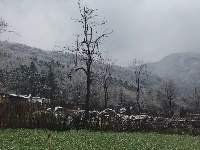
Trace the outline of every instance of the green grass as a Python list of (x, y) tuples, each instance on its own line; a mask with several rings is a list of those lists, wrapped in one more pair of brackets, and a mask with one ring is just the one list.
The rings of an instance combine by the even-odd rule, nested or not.
[(172, 149), (183, 150), (200, 150), (200, 137), (194, 137), (186, 135), (169, 135), (153, 133), (123, 133), (101, 132), (77, 131), (56, 132), (45, 130), (39, 130), (17, 129), (8, 129), (6, 130), (0, 130), (0, 150), (43, 150), (47, 149), (47, 139), (48, 133), (52, 133), (52, 144), (53, 150), (113, 150), (145, 150), (168, 150)]

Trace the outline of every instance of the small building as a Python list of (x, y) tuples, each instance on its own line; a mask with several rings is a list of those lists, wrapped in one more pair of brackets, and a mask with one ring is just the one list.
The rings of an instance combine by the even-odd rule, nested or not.
[(31, 95), (26, 96), (28, 95), (20, 95), (12, 94), (8, 94), (6, 98), (6, 102), (9, 103), (23, 103), (21, 104), (25, 103), (29, 103), (31, 98)]
[(0, 93), (0, 104), (7, 103), (28, 103), (30, 101), (31, 97), (31, 95), (28, 96), (24, 95), (9, 94), (5, 93)]

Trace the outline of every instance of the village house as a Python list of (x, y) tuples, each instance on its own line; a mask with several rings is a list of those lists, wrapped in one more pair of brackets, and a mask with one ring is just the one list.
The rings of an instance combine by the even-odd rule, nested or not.
[(0, 104), (3, 103), (34, 103), (32, 104), (38, 103), (42, 105), (44, 104), (48, 104), (50, 103), (50, 99), (48, 99), (37, 97), (32, 97), (30, 93), (27, 97), (27, 95), (18, 95), (14, 94), (0, 93)]
[(7, 103), (28, 103), (28, 102), (30, 98), (30, 96), (26, 96), (13, 94), (1, 93), (0, 94), (0, 104)]

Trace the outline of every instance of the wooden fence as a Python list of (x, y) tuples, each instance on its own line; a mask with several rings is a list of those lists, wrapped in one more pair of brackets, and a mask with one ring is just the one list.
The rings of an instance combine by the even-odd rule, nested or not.
[[(4, 104), (0, 104), (0, 128), (31, 128), (44, 128), (54, 130), (63, 130), (65, 129), (64, 124), (65, 123), (63, 119), (59, 114), (55, 116), (55, 114), (51, 113), (46, 113), (47, 108), (50, 107), (54, 108), (55, 107), (49, 104), (48, 104), (32, 103), (13, 103), (15, 104), (9, 103), (2, 103)], [(73, 107), (73, 105), (66, 104), (65, 107)]]
[[(69, 111), (76, 108), (74, 104), (53, 103), (49, 104), (31, 103), (0, 103), (0, 129), (13, 128), (27, 128), (31, 129), (36, 128), (50, 129), (51, 130), (62, 131), (70, 129), (79, 129), (83, 127), (83, 120), (80, 115), (76, 115), (78, 111)], [(200, 135), (200, 120), (184, 119), (186, 120), (174, 120), (163, 118), (158, 119), (154, 118), (147, 119), (139, 119), (136, 117), (135, 119), (131, 119), (131, 116), (121, 115), (121, 118), (117, 115), (109, 115), (105, 114), (96, 116), (96, 114), (91, 118), (88, 125), (87, 129), (98, 130), (126, 131), (152, 131), (166, 133), (190, 134), (195, 135)], [(56, 112), (48, 112), (46, 108), (55, 108), (55, 106), (61, 106), (65, 108), (64, 112), (60, 111)]]

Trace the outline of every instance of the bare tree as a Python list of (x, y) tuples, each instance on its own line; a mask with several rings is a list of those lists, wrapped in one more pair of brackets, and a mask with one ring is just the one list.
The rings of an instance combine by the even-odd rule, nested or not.
[[(81, 6), (80, 0), (78, 2), (78, 4), (81, 16), (81, 18), (79, 19), (75, 19), (75, 21), (82, 24), (83, 33), (77, 35), (76, 45), (75, 46), (71, 48), (67, 47), (67, 51), (68, 50), (74, 53), (76, 57), (74, 62), (76, 67), (72, 70), (74, 71), (83, 70), (85, 73), (87, 78), (86, 79), (87, 88), (85, 104), (85, 113), (86, 121), (89, 117), (89, 113), (90, 107), (89, 109), (90, 104), (89, 103), (90, 101), (91, 91), (90, 91), (92, 80), (91, 81), (92, 75), (92, 64), (96, 61), (100, 61), (101, 59), (101, 53), (99, 50), (99, 45), (102, 44), (103, 39), (113, 32), (107, 32), (107, 30), (100, 34), (98, 34), (97, 29), (95, 32), (94, 28), (98, 26), (105, 25), (106, 21), (101, 22), (103, 23), (98, 23), (94, 20), (97, 16), (97, 15), (93, 13), (97, 10), (91, 9), (85, 5), (86, 6)], [(81, 63), (82, 61), (85, 65), (80, 65)]]
[(6, 31), (8, 25), (2, 17), (1, 16), (0, 23), (0, 35), (4, 32)]
[(200, 86), (197, 84), (195, 84), (194, 95), (193, 100), (194, 98), (194, 101), (192, 105), (193, 105), (193, 109), (195, 112), (196, 113), (200, 113)]
[[(3, 32), (7, 32), (5, 31), (10, 32), (11, 32), (19, 36), (20, 36), (20, 33), (15, 32), (14, 30), (9, 28), (8, 30), (9, 25), (8, 24), (5, 20), (6, 19), (1, 18), (3, 17), (1, 15), (0, 22), (0, 36)], [(1, 4), (3, 1), (0, 2)]]
[(174, 113), (174, 100), (176, 97), (178, 90), (173, 80), (171, 79), (170, 78), (168, 82), (166, 82), (164, 89), (165, 94), (167, 102), (166, 103), (168, 107), (169, 112), (169, 116), (172, 117), (173, 117)]
[(109, 59), (109, 56), (105, 58), (104, 61), (104, 62), (100, 70), (101, 70), (100, 74), (101, 78), (101, 83), (103, 88), (104, 94), (104, 108), (107, 109), (108, 105), (109, 94), (108, 93), (108, 89), (111, 83), (112, 78), (111, 74), (112, 70), (112, 65), (113, 67), (114, 63), (110, 57)]
[(100, 79), (98, 74), (96, 74), (92, 76), (91, 92), (90, 105), (91, 109), (94, 110), (102, 110), (103, 106), (102, 99), (103, 101), (103, 90), (102, 88)]
[[(8, 25), (6, 21), (2, 18), (2, 17), (1, 15), (0, 22), (0, 35), (4, 32), (6, 31)], [(0, 3), (3, 2), (2, 0)]]
[(103, 85), (105, 102), (105, 109), (107, 109), (108, 101), (108, 94), (109, 80), (111, 78), (111, 74), (110, 70), (111, 66), (110, 64), (106, 64), (106, 66), (104, 74), (102, 78), (103, 80)]
[(148, 63), (144, 63), (143, 61), (137, 60), (135, 59), (130, 65), (130, 67), (133, 71), (134, 72), (134, 76), (136, 87), (136, 101), (139, 114), (140, 113), (142, 112), (142, 108), (140, 104), (140, 97), (141, 89), (144, 88), (147, 82), (148, 77), (150, 72), (148, 70)]

